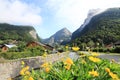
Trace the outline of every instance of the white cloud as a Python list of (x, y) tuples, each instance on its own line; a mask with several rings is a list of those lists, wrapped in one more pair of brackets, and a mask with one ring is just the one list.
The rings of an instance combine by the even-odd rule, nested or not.
[(40, 25), (42, 21), (42, 19), (40, 15), (39, 14), (41, 10), (40, 8), (35, 6), (36, 5), (31, 4), (27, 4), (19, 0), (0, 0), (0, 23), (7, 23), (16, 24), (31, 25)]
[(56, 19), (59, 23), (57, 24), (61, 24), (65, 25), (61, 27), (67, 27), (67, 28), (72, 30), (70, 31), (73, 31), (80, 27), (80, 26), (84, 21), (87, 16), (89, 10), (91, 9), (95, 9), (99, 8), (104, 9), (111, 7), (120, 7), (120, 0), (48, 0), (47, 5), (52, 12), (53, 10), (55, 21)]

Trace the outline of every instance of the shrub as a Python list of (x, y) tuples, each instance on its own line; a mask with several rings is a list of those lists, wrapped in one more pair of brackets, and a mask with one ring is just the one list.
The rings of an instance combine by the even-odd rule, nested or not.
[(115, 47), (113, 52), (118, 53), (120, 53), (120, 46), (116, 46), (118, 47)]

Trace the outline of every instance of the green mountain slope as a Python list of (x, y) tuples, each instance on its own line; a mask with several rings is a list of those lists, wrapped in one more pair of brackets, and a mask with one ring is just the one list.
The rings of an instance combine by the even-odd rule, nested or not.
[(22, 41), (27, 42), (33, 40), (38, 41), (39, 39), (38, 35), (36, 33), (35, 29), (33, 27), (29, 26), (20, 26), (12, 25), (4, 23), (1, 23), (0, 26), (0, 42), (1, 40), (4, 44), (6, 41), (13, 40)]
[(89, 23), (84, 27), (82, 31), (78, 32), (77, 29), (72, 35), (72, 40), (78, 44), (84, 43), (88, 43), (88, 42), (92, 41), (96, 43), (99, 42), (99, 43), (107, 45), (108, 44), (113, 43), (119, 40), (120, 40), (120, 8), (111, 8), (109, 9), (108, 9), (105, 11), (93, 17)]

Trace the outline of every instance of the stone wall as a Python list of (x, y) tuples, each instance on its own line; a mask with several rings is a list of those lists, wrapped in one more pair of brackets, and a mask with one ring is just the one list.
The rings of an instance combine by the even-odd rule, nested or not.
[(0, 63), (0, 80), (8, 80), (9, 78), (13, 78), (19, 75), (19, 73), (21, 69), (21, 61), (24, 61), (26, 65), (30, 66), (30, 68), (35, 68), (33, 69), (38, 68), (39, 68), (42, 63), (47, 62), (54, 62), (58, 60), (62, 60), (61, 59), (66, 57), (69, 56), (65, 53), (61, 53), (59, 54), (51, 54), (45, 57), (40, 56), (27, 58), (15, 60), (3, 63)]

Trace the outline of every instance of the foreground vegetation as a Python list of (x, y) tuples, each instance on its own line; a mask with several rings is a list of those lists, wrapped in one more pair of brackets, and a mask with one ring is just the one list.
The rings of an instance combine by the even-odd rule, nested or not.
[(39, 70), (33, 70), (32, 68), (31, 72), (29, 66), (25, 66), (25, 63), (23, 61), (21, 62), (22, 66), (22, 68), (20, 72), (21, 78), (20, 76), (21, 80), (120, 80), (120, 72), (119, 68), (120, 70), (120, 65), (115, 62), (116, 61), (112, 59), (111, 61), (107, 60), (104, 60), (97, 57), (98, 55), (99, 57), (98, 53), (96, 53), (90, 52), (90, 55), (80, 54), (79, 58), (76, 60), (72, 60), (72, 59), (68, 57), (59, 61), (54, 63), (54, 64), (46, 62), (41, 65)]
[[(31, 57), (38, 56), (42, 56), (45, 52), (46, 54), (45, 49), (45, 48), (41, 46), (38, 46), (34, 47), (17, 47), (9, 49), (9, 51), (5, 52), (0, 52), (0, 58), (8, 59), (9, 60), (21, 58)], [(19, 50), (19, 48), (20, 48), (20, 49)]]

